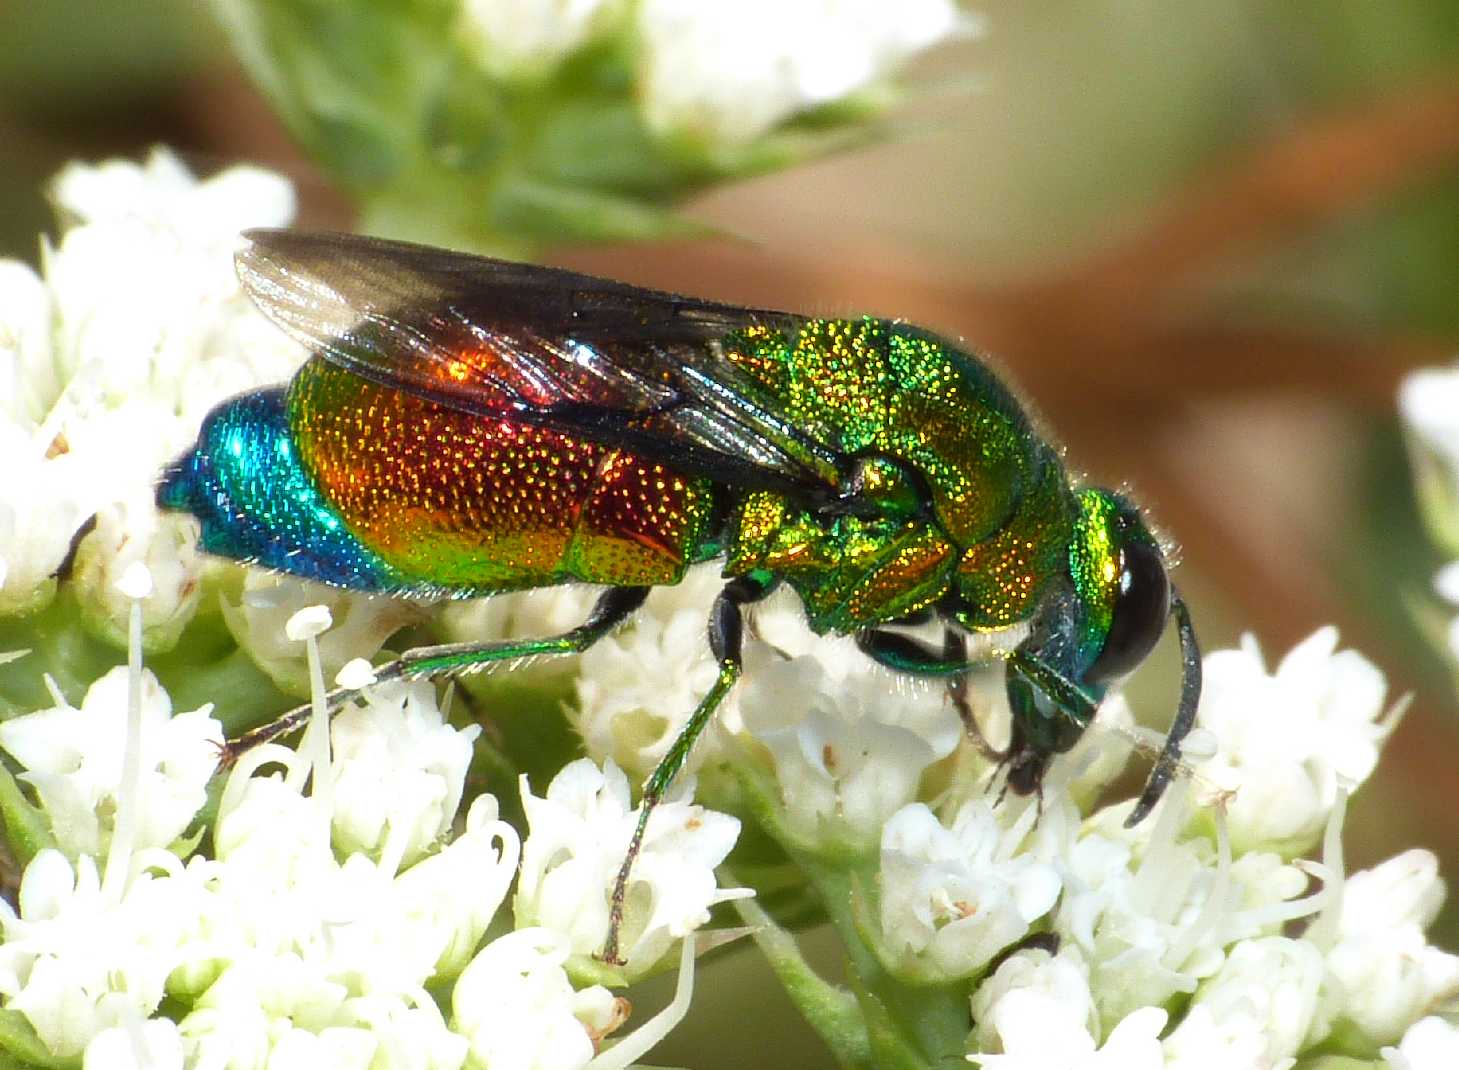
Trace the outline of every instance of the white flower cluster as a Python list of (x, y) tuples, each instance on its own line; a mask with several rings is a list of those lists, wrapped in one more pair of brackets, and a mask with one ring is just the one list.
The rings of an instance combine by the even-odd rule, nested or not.
[[(1339, 836), (1346, 794), (1367, 779), (1403, 704), (1386, 709), (1383, 675), (1358, 653), (1338, 650), (1335, 629), (1322, 628), (1268, 670), (1254, 641), (1206, 657), (1201, 742), (1191, 739), (1192, 767), (1141, 827), (1123, 829), (1132, 799), (1083, 815), (1078, 804), (1119, 772), (1129, 744), (1104, 726), (1128, 722), (1128, 709), (1115, 698), (1076, 748), (1053, 763), (1041, 803), (956, 790), (929, 796), (960, 756), (961, 724), (941, 689), (899, 683), (841, 641), (811, 637), (792, 602), (771, 600), (756, 616), (747, 645), (748, 680), (698, 759), (770, 763), (786, 835), (801, 850), (860, 843), (879, 851), (876, 950), (887, 970), (920, 985), (978, 976), (1007, 956), (974, 991), (969, 1059), (989, 1067), (1278, 1067), (1332, 1038), (1403, 1067), (1403, 1053), (1458, 1043), (1432, 1013), (1459, 996), (1459, 957), (1430, 946), (1423, 935), (1444, 897), (1433, 854), (1414, 849), (1355, 876), (1343, 873)], [(612, 754), (643, 773), (657, 760), (713, 671), (702, 634), (705, 606), (667, 598), (585, 657), (576, 716), (591, 753)], [(1009, 950), (1039, 934), (1057, 937), (1059, 950)], [(614, 735), (625, 719), (655, 729)], [(1295, 861), (1322, 841), (1321, 861)], [(707, 594), (713, 579), (689, 578)]]
[[(451, 835), (478, 727), (457, 730), (444, 722), (429, 685), (381, 684), (333, 721), (332, 752), (315, 761), (308, 734), (297, 752), (271, 743), (246, 753), (228, 775), (211, 827), (211, 852), (184, 857), (169, 850), (198, 819), (222, 735), (207, 709), (170, 718), (167, 695), (136, 666), (98, 680), (78, 711), (63, 703), (0, 726), (0, 741), (27, 770), (57, 845), (40, 850), (24, 869), (17, 912), (0, 902), (0, 999), (29, 1022), (45, 1052), (92, 1068), (327, 1067), (515, 1070), (625, 1067), (685, 1014), (687, 986), (669, 1010), (617, 1043), (602, 1044), (626, 1019), (628, 1007), (600, 985), (574, 986), (569, 970), (603, 944), (611, 885), (636, 818), (622, 773), (581, 760), (560, 772), (541, 799), (520, 785), (531, 831), (524, 843), (486, 793), (471, 802), (461, 832)], [(651, 822), (630, 890), (629, 976), (644, 971), (706, 920), (710, 905), (736, 893), (719, 893), (712, 873), (737, 838), (737, 821), (683, 801), (667, 803)], [(101, 814), (121, 820), (130, 797), (139, 805), (132, 855), (113, 887), (119, 833), (108, 836)], [(140, 728), (140, 783), (128, 794), (124, 765), (129, 702)], [(330, 617), (321, 607), (298, 612), (288, 630), (311, 645)], [(515, 930), (485, 941), (518, 872)], [(685, 940), (681, 985), (692, 977), (693, 939)]]
[(231, 256), (243, 227), (286, 224), (293, 214), (293, 191), (280, 177), (239, 167), (201, 184), (171, 155), (159, 149), (142, 166), (116, 161), (95, 167), (73, 164), (56, 177), (50, 190), (65, 229), (58, 244), (42, 248), (43, 275), (18, 262), (0, 263), (0, 438), (8, 469), (0, 490), (0, 612), (28, 611), (44, 606), (55, 587), (52, 577), (80, 524), (96, 514), (97, 530), (86, 541), (76, 571), (78, 595), (103, 626), (123, 635), (128, 609), (113, 587), (128, 563), (145, 560), (154, 573), (158, 595), (147, 603), (147, 625), (175, 637), (196, 603), (199, 561), (186, 527), (159, 519), (151, 499), (158, 467), (191, 440), (205, 411), (232, 392), (287, 377), (300, 358), (298, 350), (250, 308), (232, 274)]
[[(833, 836), (873, 844), (890, 814), (916, 795), (921, 770), (953, 754), (964, 730), (941, 688), (882, 669), (860, 653), (850, 638), (820, 638), (810, 631), (794, 595), (786, 589), (756, 608), (752, 633), (745, 646), (745, 683), (729, 696), (692, 755), (691, 767), (737, 757), (746, 734), (774, 754), (785, 790), (796, 796), (784, 815), (795, 831), (810, 840)], [(706, 610), (723, 581), (714, 562), (694, 568), (678, 587), (655, 589), (631, 625), (599, 642), (582, 655), (576, 705), (568, 712), (593, 755), (610, 756), (631, 773), (645, 777), (660, 760), (715, 677), (716, 667), (705, 640)]]
[[(129, 604), (115, 586), (130, 564), (144, 562), (153, 576), (154, 591), (143, 607), (147, 649), (171, 648), (199, 605), (205, 561), (197, 549), (194, 523), (156, 510), (153, 490), (161, 465), (193, 443), (200, 421), (216, 403), (238, 392), (287, 380), (304, 356), (302, 349), (263, 317), (241, 291), (232, 266), (243, 228), (287, 225), (294, 213), (294, 194), (286, 179), (258, 169), (238, 166), (200, 182), (170, 153), (158, 148), (140, 165), (124, 161), (69, 165), (49, 188), (63, 229), (57, 243), (43, 245), (41, 274), (19, 261), (0, 261), (0, 456), (6, 458), (0, 488), (0, 615), (26, 614), (45, 608), (56, 592), (55, 574), (83, 525), (94, 516), (95, 528), (80, 541), (71, 584), (91, 629), (124, 645)], [(370, 654), (412, 614), (399, 602), (333, 593), (295, 579), (249, 578), (245, 600), (227, 617), (237, 639), (284, 686), (302, 691), (305, 681), (300, 652), (277, 650), (287, 608), (328, 599), (346, 623), (326, 646), (325, 661), (334, 669), (349, 656)]]
[(639, 66), (637, 87), (646, 121), (656, 130), (682, 132), (711, 143), (738, 144), (751, 140), (799, 112), (845, 98), (878, 82), (916, 53), (960, 33), (975, 33), (981, 25), (950, 0), (907, 0), (893, 5), (876, 0), (745, 0), (732, 4), (684, 0), (649, 0), (631, 5), (615, 0), (466, 0), (460, 11), (460, 33), (482, 66), (496, 77), (538, 78), (597, 36), (626, 27), (634, 36)]

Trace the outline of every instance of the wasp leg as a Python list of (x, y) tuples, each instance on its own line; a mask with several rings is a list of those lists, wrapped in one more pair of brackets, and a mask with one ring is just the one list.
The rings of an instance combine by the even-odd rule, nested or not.
[(856, 633), (855, 640), (859, 649), (877, 663), (896, 671), (920, 675), (948, 677), (948, 694), (962, 721), (968, 738), (985, 758), (999, 764), (1007, 760), (1011, 751), (994, 748), (981, 731), (968, 698), (967, 673), (983, 663), (968, 660), (965, 637), (949, 627), (944, 633), (943, 649), (939, 652), (910, 637), (878, 629), (869, 629)]
[[(975, 716), (968, 693), (968, 673), (959, 673), (948, 680), (948, 694), (963, 723), (967, 737), (982, 756), (989, 761), (1001, 766), (1012, 755), (1012, 747), (1001, 749), (994, 747), (984, 734)], [(967, 663), (966, 637), (950, 627), (944, 630), (944, 658)]]
[[(1099, 701), (1056, 666), (1034, 653), (1021, 648), (1008, 655), (1008, 692), (1012, 716), (1012, 731), (1009, 748), (1008, 775), (1005, 786), (1020, 795), (1037, 793), (1040, 812), (1042, 807), (1042, 779), (1052, 756), (1068, 749), (1096, 716)], [(1040, 691), (1064, 720), (1050, 723), (1038, 706), (1035, 696)]]
[(1047, 662), (1036, 656), (1020, 650), (1014, 650), (1009, 656), (1010, 667), (1026, 680), (1046, 694), (1063, 713), (1079, 726), (1086, 726), (1094, 719), (1099, 703), (1079, 685)]
[[(515, 660), (526, 657), (581, 653), (619, 625), (641, 606), (649, 591), (649, 587), (614, 587), (603, 592), (586, 621), (578, 627), (556, 636), (536, 639), (442, 645), (417, 648), (374, 670), (375, 683), (399, 679), (422, 679), (440, 675), (472, 671), (494, 662)], [(312, 708), (307, 703), (228, 742), (223, 749), (222, 764), (229, 765), (250, 749), (302, 727), (310, 719)], [(361, 693), (361, 689), (337, 688), (326, 695), (326, 709), (330, 714)]]
[(1202, 664), (1201, 655), (1187, 605), (1179, 593), (1172, 588), (1171, 614), (1176, 618), (1182, 654), (1182, 687), (1176, 716), (1139, 799), (1125, 822), (1125, 828), (1134, 827), (1148, 815), (1162, 796), (1180, 761), (1181, 743), (1194, 725), (1202, 684)]
[(1058, 933), (1045, 931), (1030, 934), (1003, 949), (986, 965), (987, 976), (992, 976), (1009, 958), (1020, 952), (1030, 950), (1042, 950), (1052, 956), (1057, 954), (1062, 940)]
[(704, 696), (643, 786), (639, 818), (614, 884), (610, 907), (609, 930), (601, 955), (602, 962), (621, 966), (625, 961), (619, 957), (619, 932), (623, 919), (628, 882), (632, 867), (641, 848), (651, 813), (662, 800), (689, 757), (695, 743), (742, 672), (743, 607), (761, 600), (775, 588), (774, 579), (750, 575), (733, 580), (722, 589), (711, 610), (708, 629), (710, 647), (718, 663), (718, 675), (708, 693)]

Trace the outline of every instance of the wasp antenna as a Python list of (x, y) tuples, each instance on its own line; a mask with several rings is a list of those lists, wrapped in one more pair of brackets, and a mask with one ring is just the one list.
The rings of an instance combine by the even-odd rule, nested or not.
[(1182, 654), (1182, 688), (1177, 714), (1139, 799), (1125, 823), (1126, 828), (1134, 827), (1147, 817), (1162, 796), (1181, 760), (1181, 744), (1194, 725), (1202, 686), (1202, 667), (1201, 656), (1189, 610), (1179, 591), (1171, 586), (1171, 613), (1176, 619)]

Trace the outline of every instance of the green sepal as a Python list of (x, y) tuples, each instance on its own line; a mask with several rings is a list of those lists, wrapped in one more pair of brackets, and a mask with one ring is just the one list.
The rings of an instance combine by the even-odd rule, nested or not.
[(53, 577), (49, 577), (36, 585), (23, 600), (8, 600), (0, 605), (0, 616), (17, 619), (21, 619), (33, 616), (42, 612), (52, 604), (58, 592), (59, 586), (58, 581)]
[(57, 1056), (52, 1053), (38, 1036), (27, 1018), (21, 1012), (8, 1009), (0, 1009), (0, 1070), (7, 1070), (11, 1067), (32, 1067), (50, 1070), (80, 1070), (83, 1061), (80, 1056)]
[[(181, 859), (186, 861), (198, 848), (207, 834), (211, 824), (211, 820), (206, 824), (199, 822), (194, 830), (175, 840), (166, 849)], [(211, 816), (216, 817), (216, 808)]]
[(44, 810), (29, 801), (16, 778), (8, 769), (0, 764), (0, 819), (3, 823), (7, 845), (22, 869), (43, 849), (57, 847), (49, 819)]
[(72, 705), (79, 706), (86, 691), (96, 679), (125, 660), (122, 652), (89, 634), (80, 624), (80, 611), (68, 586), (62, 585), (59, 596), (41, 612), (29, 617), (0, 619), (0, 651), (25, 648), (31, 652), (25, 657), (0, 665), (0, 720), (55, 706), (55, 702), (45, 681), (47, 675)]

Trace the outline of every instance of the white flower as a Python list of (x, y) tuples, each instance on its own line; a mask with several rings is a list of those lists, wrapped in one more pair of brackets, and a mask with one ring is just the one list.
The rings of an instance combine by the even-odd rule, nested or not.
[(1091, 831), (1070, 846), (1062, 859), (1067, 888), (1056, 919), (1056, 929), (1087, 956), (1098, 976), (1093, 986), (1103, 1014), (1117, 1016), (1142, 1005), (1164, 1003), (1173, 993), (1193, 991), (1200, 975), (1212, 972), (1221, 959), (1190, 961), (1189, 950), (1181, 955), (1183, 961), (1170, 962), (1172, 951), (1203, 908), (1212, 890), (1214, 878), (1196, 844), (1175, 845), (1147, 867), (1136, 864), (1129, 843)]
[(232, 256), (243, 227), (286, 224), (293, 214), (293, 191), (282, 178), (250, 168), (234, 168), (206, 181), (196, 181), (172, 155), (159, 148), (141, 166), (124, 161), (66, 167), (51, 186), (65, 229), (57, 246), (43, 248), (43, 283), (25, 268), (0, 264), (0, 450), (7, 459), (6, 479), (0, 482), (0, 613), (29, 612), (47, 603), (55, 585), (51, 578), (84, 520), (100, 512), (97, 530), (80, 545), (76, 589), (82, 611), (101, 634), (119, 640), (129, 608), (115, 597), (112, 580), (133, 560), (145, 560), (158, 579), (158, 596), (147, 603), (144, 619), (150, 649), (170, 647), (195, 608), (201, 561), (177, 520), (158, 521), (151, 491), (160, 465), (193, 440), (200, 419), (212, 405), (235, 392), (288, 378), (304, 352), (253, 309), (233, 275)]
[(1392, 1070), (1447, 1070), (1459, 1064), (1459, 1027), (1438, 1017), (1426, 1017), (1409, 1027), (1397, 1047), (1382, 1048), (1382, 1055)]
[(898, 677), (861, 654), (850, 641), (812, 638), (800, 620), (791, 628), (784, 616), (767, 615), (758, 620), (767, 642), (789, 659), (759, 658), (743, 687), (738, 706), (745, 729), (771, 752), (790, 830), (808, 841), (839, 836), (871, 845), (890, 816), (917, 797), (923, 772), (955, 750), (965, 731), (942, 682)]
[(970, 975), (1028, 932), (1032, 923), (1052, 909), (1061, 889), (1057, 870), (1031, 853), (1015, 854), (1027, 826), (1005, 833), (987, 802), (977, 800), (962, 804), (949, 829), (924, 805), (916, 802), (898, 811), (888, 821), (882, 835), (880, 873), (882, 938), (897, 968), (906, 972), (947, 978)]
[[(214, 404), (241, 390), (286, 379), (302, 358), (302, 349), (269, 324), (242, 293), (231, 259), (247, 226), (284, 226), (293, 216), (293, 190), (281, 176), (240, 166), (200, 182), (168, 151), (157, 148), (142, 165), (117, 160), (98, 165), (71, 164), (54, 180), (51, 193), (68, 228), (57, 247), (45, 249), (44, 270), (59, 321), (54, 360), (69, 394), (62, 429), (74, 447), (87, 438), (98, 439), (98, 464), (109, 450), (124, 449), (139, 470), (132, 478), (152, 482), (157, 466), (193, 440), (200, 419)], [(87, 436), (107, 411), (129, 414), (130, 434), (117, 425)]]
[(607, 1026), (605, 1007), (611, 1006), (612, 996), (598, 985), (575, 992), (563, 967), (573, 949), (561, 933), (541, 928), (524, 928), (495, 940), (479, 953), (460, 975), (452, 995), (453, 1026), (470, 1044), (470, 1066), (502, 1070), (570, 1070), (588, 1065), (595, 1053), (594, 1026)]
[(434, 969), (436, 978), (454, 978), (467, 963), (492, 922), (517, 870), (522, 845), (513, 827), (498, 819), (495, 798), (482, 794), (470, 805), (462, 834), (441, 851), (419, 862), (395, 879), (395, 889), (417, 923), (433, 927), (430, 947), (439, 949)]
[[(525, 843), (515, 905), (518, 927), (543, 926), (566, 936), (573, 955), (588, 956), (600, 951), (607, 936), (611, 891), (637, 822), (638, 812), (631, 808), (628, 781), (611, 761), (601, 770), (586, 758), (567, 765), (552, 781), (544, 797), (535, 797), (523, 776), (521, 791), (530, 831)], [(739, 889), (717, 890), (714, 869), (726, 857), (739, 832), (739, 820), (692, 804), (692, 781), (684, 782), (679, 798), (663, 801), (653, 813), (629, 882), (621, 945), (631, 975), (656, 964), (671, 944), (706, 922), (712, 905), (744, 894)]]
[(154, 1018), (103, 1029), (87, 1044), (83, 1059), (83, 1070), (182, 1070), (184, 1063), (183, 1043), (177, 1025), (167, 1018)]
[(334, 840), (342, 851), (364, 851), (391, 870), (417, 861), (447, 832), (461, 800), (466, 772), (472, 758), (472, 742), (482, 731), (476, 724), (459, 731), (444, 723), (429, 684), (388, 683), (370, 689), (362, 703), (352, 704), (334, 718), (331, 732), (337, 764), (334, 786)]
[(1207, 657), (1199, 722), (1220, 740), (1216, 756), (1194, 764), (1199, 775), (1220, 789), (1236, 792), (1227, 806), (1231, 839), (1238, 852), (1262, 846), (1292, 856), (1314, 845), (1341, 786), (1354, 787), (1365, 780), (1376, 764), (1379, 748), (1393, 725), (1383, 716), (1386, 685), (1382, 672), (1355, 651), (1337, 652), (1337, 631), (1325, 626), (1291, 650), (1272, 673), (1267, 671), (1253, 637), (1245, 637), (1239, 650), (1216, 652)]
[(1453, 471), (1459, 474), (1459, 366), (1425, 369), (1410, 374), (1401, 385), (1398, 401), (1400, 414), (1410, 430), (1417, 434), (1445, 460)]
[[(79, 711), (57, 696), (57, 706), (0, 723), (0, 744), (27, 769), (21, 778), (34, 785), (60, 847), (70, 855), (99, 855), (112, 832), (110, 823), (122, 781), (128, 681), (126, 667), (116, 667), (88, 688)], [(137, 847), (168, 845), (181, 836), (205, 800), (205, 787), (215, 768), (224, 734), (210, 707), (172, 716), (170, 699), (149, 671), (142, 676), (143, 733), (141, 798), (143, 819), (137, 827)]]
[(1459, 957), (1429, 945), (1423, 933), (1437, 915), (1444, 899), (1444, 885), (1438, 874), (1438, 861), (1431, 852), (1414, 848), (1347, 879), (1344, 885), (1332, 945), (1327, 951), (1327, 964), (1337, 989), (1339, 1013), (1354, 1023), (1376, 1044), (1396, 1042), (1411, 1023), (1459, 993)]
[(27, 428), (33, 428), (42, 421), (60, 392), (60, 384), (51, 351), (51, 328), (52, 306), (50, 293), (43, 282), (27, 264), (13, 260), (0, 260), (0, 420), (8, 418)]
[(1224, 948), (1236, 941), (1280, 932), (1285, 923), (1314, 914), (1323, 899), (1319, 894), (1300, 898), (1308, 885), (1307, 875), (1272, 852), (1251, 852), (1231, 860), (1218, 823), (1216, 845), (1204, 835), (1182, 838), (1187, 787), (1175, 783), (1153, 824), (1129, 831), (1122, 826), (1130, 803), (1107, 808), (1090, 819), (1078, 839), (1056, 853), (1064, 868), (1065, 891), (1054, 926), (1070, 945), (1080, 947), (1091, 964), (1092, 985), (1102, 1018), (1116, 1019), (1143, 1005), (1164, 1005), (1174, 996), (1195, 991), (1199, 982), (1215, 973), (1224, 961)]
[[(201, 183), (168, 151), (157, 148), (141, 166), (124, 160), (94, 166), (71, 164), (54, 180), (51, 193), (64, 218), (75, 222), (45, 259), (45, 273), (60, 315), (60, 343), (57, 353), (65, 377), (83, 374), (91, 393), (118, 403), (143, 392), (154, 393), (174, 403), (201, 401), (203, 410), (227, 396), (235, 381), (226, 366), (245, 365), (252, 385), (261, 369), (281, 379), (298, 363), (294, 344), (240, 327), (243, 320), (263, 321), (242, 294), (231, 264), (243, 228), (286, 225), (294, 214), (293, 191), (281, 176), (239, 166)], [(202, 411), (193, 411), (190, 427), (178, 428), (171, 450), (188, 444)], [(209, 379), (208, 400), (187, 395)], [(151, 429), (157, 439), (165, 427)]]
[(334, 625), (319, 640), (319, 652), (324, 674), (331, 679), (346, 662), (358, 657), (372, 657), (396, 630), (421, 618), (423, 609), (408, 601), (341, 589), (291, 576), (254, 570), (246, 574), (239, 604), (223, 601), (223, 617), (237, 644), (284, 690), (302, 694), (309, 690), (306, 647), (286, 634), (285, 625), (298, 611), (320, 605), (328, 611)]
[[(275, 746), (245, 756), (229, 779), (216, 828), (217, 855), (204, 904), (187, 915), (190, 932), (183, 951), (195, 947), (221, 961), (180, 1024), (191, 1060), (230, 1059), (229, 1065), (290, 1065), (293, 1058), (346, 1059), (346, 1065), (457, 1069), (465, 1057), (467, 1042), (450, 1032), (423, 986), (454, 977), (474, 951), (506, 895), (520, 853), (515, 832), (496, 818), (496, 800), (483, 795), (473, 803), (462, 836), (395, 876), (393, 864), (355, 853), (339, 864), (316, 819), (317, 801), (299, 794), (309, 764)], [(439, 716), (388, 697), (348, 731), (358, 752), (379, 755), (365, 737), (376, 734), (383, 743), (439, 735)], [(369, 822), (340, 811), (358, 802), (351, 791), (334, 792), (336, 826), (363, 827)], [(253, 777), (250, 768), (280, 760), (286, 763), (285, 776)], [(460, 792), (459, 775), (445, 772), (447, 792)], [(422, 691), (411, 704), (427, 706), (430, 692)], [(407, 782), (421, 773), (408, 767), (400, 773)]]
[(1010, 955), (973, 993), (970, 1004), (975, 1027), (968, 1041), (979, 1051), (998, 1047), (998, 1032), (990, 1010), (1013, 990), (1036, 990), (1050, 997), (1061, 1009), (1060, 1014), (1083, 1029), (1096, 1028), (1097, 1017), (1088, 979), (1088, 969), (1078, 949), (1064, 947), (1055, 955), (1044, 949), (1025, 949)]
[(17, 615), (36, 611), (49, 603), (57, 587), (53, 576), (67, 555), (72, 535), (98, 503), (99, 495), (88, 479), (83, 464), (67, 452), (54, 453), (55, 440), (49, 431), (29, 428), (0, 413), (0, 452), (5, 464), (4, 480), (0, 480), (0, 614)]
[(1158, 1037), (1168, 1017), (1163, 1009), (1147, 1006), (1118, 1022), (1100, 1047), (1096, 1033), (1091, 1033), (1092, 1005), (1088, 985), (1077, 955), (1029, 951), (1012, 956), (973, 997), (973, 1014), (977, 1025), (972, 1038), (980, 1047), (966, 1058), (986, 1070), (1157, 1070), (1165, 1065)]
[(744, 0), (735, 4), (707, 4), (694, 0), (646, 0), (639, 9), (637, 25), (641, 41), (640, 89), (647, 120), (656, 130), (683, 131), (710, 142), (739, 143), (750, 140), (797, 113), (847, 96), (885, 77), (911, 55), (976, 24), (963, 19), (952, 0), (913, 0), (893, 5), (874, 0)]
[[(774, 752), (792, 826), (814, 837), (825, 819), (872, 845), (885, 818), (914, 797), (923, 769), (952, 752), (963, 732), (943, 685), (898, 676), (872, 663), (846, 638), (817, 637), (806, 625), (803, 611), (793, 594), (786, 590), (753, 607), (744, 649), (744, 680), (722, 704), (690, 755), (688, 772), (722, 759), (744, 760), (733, 740), (746, 728)], [(712, 601), (725, 582), (714, 564), (695, 567), (677, 586), (656, 588), (628, 626), (598, 642), (581, 657), (576, 707), (568, 712), (593, 757), (610, 758), (634, 775), (645, 776), (656, 766), (715, 679), (717, 671), (705, 634)], [(515, 634), (549, 634), (583, 621), (588, 608), (554, 599), (545, 603), (554, 615)]]
[(606, 25), (620, 5), (613, 0), (463, 0), (456, 26), (472, 55), (488, 73), (501, 78), (531, 77), (545, 74), (565, 57), (585, 44)]
[(197, 607), (202, 591), (200, 577), (204, 564), (197, 545), (197, 526), (180, 516), (161, 514), (154, 506), (150, 486), (136, 486), (130, 500), (114, 502), (96, 513), (96, 529), (80, 544), (72, 574), (74, 587), (94, 626), (117, 646), (124, 646), (132, 601), (116, 584), (127, 568), (144, 563), (153, 577), (154, 588), (141, 605), (148, 650), (166, 650), (174, 647)]
[(56, 590), (51, 577), (66, 555), (71, 535), (86, 516), (87, 503), (79, 500), (76, 463), (66, 457), (55, 426), (40, 426), (61, 388), (52, 359), (50, 338), (51, 298), (43, 283), (28, 266), (14, 261), (0, 261), (0, 457), (5, 457), (5, 477), (0, 482), (0, 615), (22, 614), (44, 607)]
[(27, 867), (21, 881), (18, 915), (0, 901), (0, 922), (5, 932), (0, 951), (0, 995), (6, 996), (6, 1008), (23, 1013), (49, 1051), (58, 1056), (78, 1056), (96, 1034), (120, 1022), (148, 1017), (160, 1003), (173, 960), (168, 951), (172, 932), (140, 925), (137, 912), (103, 895), (94, 860), (83, 855), (74, 866), (58, 850), (41, 850)]
[(1321, 953), (1315, 946), (1300, 940), (1273, 936), (1238, 942), (1229, 952), (1221, 969), (1201, 986), (1183, 1021), (1165, 1041), (1165, 1051), (1172, 1064), (1183, 1068), (1247, 1066), (1288, 1066), (1307, 1041), (1318, 1018), (1320, 988), (1325, 970)]
[[(495, 799), (483, 795), (474, 802), (460, 837), (396, 876), (411, 837), (435, 839), (442, 830), (441, 812), (460, 797), (470, 730), (459, 734), (443, 725), (426, 687), (386, 684), (379, 699), (343, 715), (341, 770), (330, 798), (335, 825), (357, 839), (379, 816), (379, 800), (366, 797), (363, 780), (376, 773), (376, 791), (403, 805), (402, 831), (393, 837), (389, 819), (379, 865), (360, 853), (336, 860), (351, 844), (329, 841), (319, 801), (301, 794), (311, 766), (293, 751), (270, 745), (245, 754), (228, 779), (214, 829), (215, 860), (161, 861), (162, 877), (133, 883), (125, 905), (151, 921), (141, 930), (171, 936), (172, 957), (154, 955), (175, 994), (191, 998), (192, 1009), (179, 1025), (190, 1065), (276, 1066), (312, 1059), (330, 1064), (456, 1070), (465, 1056), (466, 1042), (450, 1033), (423, 985), (454, 976), (473, 952), (505, 897), (520, 853), (515, 831), (497, 820)], [(393, 752), (407, 759), (398, 771), (381, 766), (381, 755)], [(256, 769), (282, 764), (284, 775), (254, 776)]]

